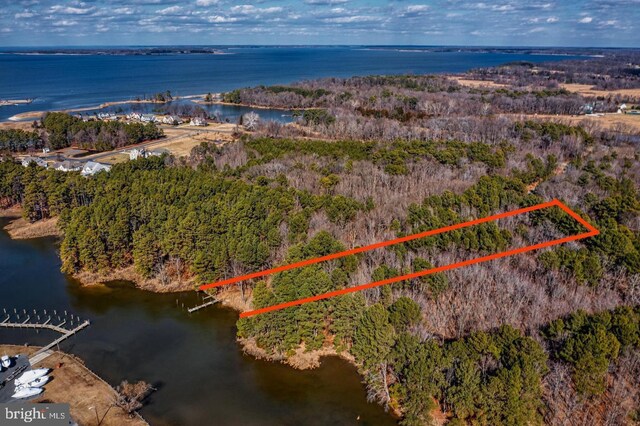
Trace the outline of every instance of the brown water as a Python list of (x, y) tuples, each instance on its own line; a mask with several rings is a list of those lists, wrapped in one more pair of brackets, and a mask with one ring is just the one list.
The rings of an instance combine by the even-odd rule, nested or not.
[[(91, 326), (61, 345), (61, 349), (79, 355), (92, 370), (114, 385), (123, 380), (145, 380), (158, 388), (140, 413), (153, 425), (393, 425), (396, 421), (379, 407), (366, 401), (365, 390), (354, 367), (337, 358), (325, 358), (320, 368), (309, 371), (297, 371), (280, 364), (257, 360), (243, 354), (235, 340), (237, 313), (229, 309), (212, 307), (190, 315), (176, 306), (176, 298), (187, 307), (198, 303), (196, 293), (156, 294), (139, 290), (126, 283), (113, 283), (104, 287), (84, 288), (58, 271), (60, 267), (54, 239), (14, 241), (0, 231), (0, 308), (67, 310), (93, 322)], [(53, 340), (54, 333), (0, 330), (0, 342), (19, 344), (27, 343), (41, 345)]]

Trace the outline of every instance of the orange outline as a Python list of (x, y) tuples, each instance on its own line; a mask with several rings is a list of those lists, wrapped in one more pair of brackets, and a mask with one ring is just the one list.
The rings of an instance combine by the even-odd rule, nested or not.
[(242, 318), (312, 302), (392, 283), (445, 271), (509, 256), (598, 235), (599, 231), (593, 226), (558, 200), (548, 202), (449, 226), (377, 243), (370, 245), (298, 262), (266, 270), (232, 278), (200, 286), (200, 290), (204, 290), (223, 286), (284, 271), (314, 264), (409, 241), (500, 219), (555, 206), (560, 208), (586, 228), (588, 232), (520, 248), (429, 269), (370, 283), (329, 292), (314, 296), (283, 303), (255, 310), (245, 312), (240, 314)]

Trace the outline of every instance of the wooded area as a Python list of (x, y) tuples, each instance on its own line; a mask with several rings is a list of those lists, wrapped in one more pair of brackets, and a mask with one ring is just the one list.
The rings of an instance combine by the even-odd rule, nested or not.
[[(427, 425), (435, 418), (446, 418), (451, 425), (634, 424), (640, 416), (640, 163), (636, 135), (596, 128), (494, 115), (500, 111), (553, 111), (585, 101), (555, 88), (518, 94), (512, 88), (500, 93), (464, 90), (442, 76), (332, 78), (290, 86), (264, 87), (231, 92), (229, 101), (313, 107), (303, 122), (289, 128), (264, 123), (255, 134), (221, 147), (205, 143), (193, 149), (189, 159), (151, 158), (114, 165), (111, 171), (91, 178), (5, 162), (0, 164), (0, 202), (3, 208), (20, 203), (30, 221), (58, 215), (65, 234), (60, 249), (64, 272), (100, 271), (134, 265), (140, 276), (205, 283), (485, 216), (558, 198), (600, 230), (600, 235), (581, 241), (239, 320), (238, 337), (252, 341), (277, 360), (303, 348), (308, 352), (328, 346), (353, 357), (366, 383), (369, 398), (396, 412), (404, 425)], [(582, 232), (581, 225), (560, 210), (553, 208), (518, 217), (455, 231), (356, 256), (280, 273), (266, 280), (237, 284), (242, 297), (253, 309)], [(453, 120), (461, 109), (467, 116)], [(304, 133), (304, 138), (282, 136)]]

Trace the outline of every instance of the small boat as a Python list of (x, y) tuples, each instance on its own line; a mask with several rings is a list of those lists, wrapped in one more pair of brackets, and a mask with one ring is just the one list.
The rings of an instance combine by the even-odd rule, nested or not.
[(50, 370), (46, 368), (40, 368), (42, 369), (31, 370), (24, 373), (14, 381), (16, 386), (24, 385), (33, 381), (38, 378), (46, 375)]
[(27, 398), (38, 395), (43, 392), (43, 388), (33, 388), (27, 387), (25, 388), (21, 388), (16, 391), (12, 396), (13, 398), (20, 399)]
[(3, 355), (0, 359), (0, 364), (5, 368), (9, 368), (11, 365), (11, 359), (9, 356), (5, 355)]
[(29, 388), (27, 387), (34, 388), (38, 388), (43, 386), (49, 381), (50, 377), (48, 376), (41, 376), (33, 381), (22, 385), (18, 385), (17, 388)]

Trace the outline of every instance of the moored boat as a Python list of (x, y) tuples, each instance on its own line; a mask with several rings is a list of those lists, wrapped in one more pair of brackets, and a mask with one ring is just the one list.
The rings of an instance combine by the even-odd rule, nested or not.
[(16, 391), (12, 396), (13, 398), (20, 399), (27, 398), (38, 395), (43, 392), (43, 388), (36, 388), (24, 387), (26, 388), (21, 388)]
[(40, 377), (45, 376), (50, 370), (46, 368), (39, 369), (27, 371), (15, 380), (15, 385), (17, 386), (24, 385), (35, 380)]
[(11, 365), (11, 358), (7, 355), (3, 355), (0, 359), (0, 364), (5, 368), (9, 368)]
[(30, 382), (22, 385), (18, 385), (19, 388), (28, 388), (26, 387), (35, 388), (41, 387), (49, 381), (50, 377), (45, 375), (38, 378), (33, 381)]

